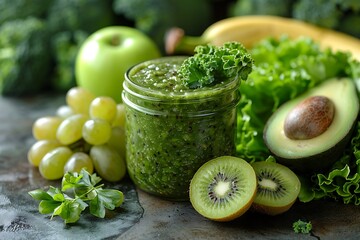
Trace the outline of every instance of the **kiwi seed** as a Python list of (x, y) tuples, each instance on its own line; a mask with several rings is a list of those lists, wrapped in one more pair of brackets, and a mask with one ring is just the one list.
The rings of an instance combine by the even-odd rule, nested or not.
[(190, 196), (190, 201), (195, 210), (206, 218), (218, 221), (230, 221), (242, 215), (250, 208), (255, 196), (257, 185), (256, 176), (254, 170), (249, 163), (242, 159), (230, 156), (222, 156), (209, 161), (200, 167), (191, 180), (189, 192)]
[(270, 215), (277, 215), (287, 211), (295, 202), (299, 194), (301, 185), (299, 179), (295, 173), (287, 167), (277, 163), (273, 162), (267, 162), (256, 162), (251, 164), (255, 171), (257, 178), (258, 183), (257, 188), (257, 193), (252, 206), (256, 211)]

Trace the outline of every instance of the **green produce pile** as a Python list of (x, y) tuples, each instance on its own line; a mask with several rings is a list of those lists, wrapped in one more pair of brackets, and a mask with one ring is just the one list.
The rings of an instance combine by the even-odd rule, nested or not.
[(75, 84), (73, 64), (78, 49), (80, 45), (90, 33), (100, 28), (104, 27), (113, 23), (115, 14), (111, 14), (112, 9), (110, 0), (86, 0), (63, 1), (51, 0), (46, 1), (38, 0), (33, 1), (19, 0), (12, 1), (0, 0), (0, 6), (2, 10), (0, 20), (0, 94), (7, 96), (18, 96), (38, 93), (50, 89), (62, 91), (67, 90)]
[[(175, 25), (181, 27), (194, 34), (200, 34), (212, 21), (212, 11), (210, 2), (206, 0), (193, 2), (188, 1), (166, 0), (138, 1), (104, 0), (16, 0), (12, 1), (0, 0), (1, 13), (0, 18), (0, 95), (9, 96), (20, 96), (36, 94), (49, 90), (65, 92), (76, 85), (75, 74), (75, 58), (81, 45), (89, 35), (98, 30), (107, 26), (116, 25), (135, 27), (147, 34), (162, 48), (164, 35), (167, 29)], [(199, 19), (199, 12), (203, 17)]]
[(271, 15), (287, 17), (297, 19), (317, 25), (322, 27), (329, 28), (344, 32), (353, 36), (360, 37), (360, 1), (354, 0), (236, 0), (233, 5), (229, 8), (229, 15), (233, 16), (252, 15)]
[(360, 38), (360, 1), (352, 0), (345, 1), (337, 0), (227, 0), (220, 1), (206, 0), (150, 0), (146, 1), (140, 0), (35, 0), (31, 1), (23, 0), (0, 0), (0, 6), (2, 10), (0, 16), (0, 94), (7, 96), (20, 96), (39, 93), (51, 90), (65, 92), (76, 85), (74, 70), (75, 58), (80, 46), (90, 34), (106, 26), (117, 25), (135, 27), (151, 37), (160, 49), (164, 52), (164, 38), (168, 29), (175, 26), (182, 28), (188, 34), (195, 36), (200, 35), (209, 26), (218, 20), (237, 15), (258, 15), (262, 14), (283, 16), (295, 18), (321, 26), (338, 30)]
[[(348, 53), (331, 51), (330, 49), (322, 50), (318, 44), (307, 38), (292, 40), (285, 37), (279, 40), (266, 39), (254, 47), (250, 52), (254, 60), (254, 67), (246, 82), (240, 86), (242, 97), (238, 109), (237, 155), (250, 162), (266, 160), (269, 156), (273, 159), (263, 140), (263, 131), (267, 120), (280, 105), (332, 77), (348, 77), (357, 81), (360, 76), (360, 63), (352, 59)], [(360, 157), (359, 153), (360, 123), (359, 121), (350, 142), (346, 147), (341, 158), (328, 170), (312, 174), (298, 174), (302, 181), (302, 187), (299, 197), (300, 201), (307, 202), (316, 199), (330, 198), (347, 203), (360, 204)]]

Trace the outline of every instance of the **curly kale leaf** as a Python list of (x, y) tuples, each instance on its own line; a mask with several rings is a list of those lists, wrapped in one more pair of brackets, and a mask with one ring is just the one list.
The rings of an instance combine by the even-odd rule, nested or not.
[(299, 220), (293, 223), (293, 229), (295, 233), (301, 233), (306, 234), (311, 233), (312, 229), (312, 223), (310, 221), (299, 219)]
[(349, 204), (360, 205), (360, 133), (360, 120), (357, 124), (357, 128), (350, 143), (350, 147), (345, 151), (343, 156), (336, 162), (328, 172), (315, 174), (312, 177), (312, 182), (307, 183), (308, 192), (304, 193), (299, 196), (300, 201), (311, 201), (311, 200), (325, 197), (341, 201), (345, 204)]
[(253, 60), (251, 56), (244, 47), (243, 45), (237, 42), (229, 42), (219, 47), (211, 45), (200, 45), (195, 48), (195, 54), (184, 61), (180, 69), (180, 73), (183, 78), (185, 85), (193, 89), (217, 84), (225, 80), (233, 78), (239, 78), (242, 80), (246, 80), (249, 74), (252, 72)]

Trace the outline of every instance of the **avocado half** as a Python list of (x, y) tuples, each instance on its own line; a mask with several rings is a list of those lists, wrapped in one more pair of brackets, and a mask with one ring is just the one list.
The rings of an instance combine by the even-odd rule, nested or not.
[[(356, 87), (353, 80), (347, 78), (335, 79), (330, 79), (312, 89), (300, 96), (283, 104), (268, 120), (264, 129), (264, 140), (271, 153), (276, 157), (277, 161), (296, 171), (307, 172), (313, 172), (330, 167), (341, 155), (345, 147), (351, 138), (351, 134), (356, 125), (359, 111), (359, 100)], [(301, 102), (312, 96), (324, 96), (332, 100), (335, 109), (332, 121), (330, 125), (324, 132), (317, 136), (309, 139), (300, 140), (288, 138), (284, 131), (284, 123), (288, 113)]]

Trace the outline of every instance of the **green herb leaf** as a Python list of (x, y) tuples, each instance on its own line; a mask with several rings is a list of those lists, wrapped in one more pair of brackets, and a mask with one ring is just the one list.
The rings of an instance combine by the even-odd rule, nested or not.
[(48, 193), (41, 189), (36, 189), (38, 190), (35, 190), (28, 192), (35, 200), (51, 200), (53, 199)]
[(180, 74), (183, 78), (185, 86), (192, 88), (199, 88), (216, 84), (232, 78), (238, 78), (243, 80), (247, 79), (247, 77), (252, 70), (253, 60), (251, 56), (247, 51), (243, 45), (237, 42), (229, 42), (219, 47), (211, 45), (200, 45), (195, 48), (195, 54), (185, 60), (180, 68)]
[(89, 204), (90, 206), (90, 212), (91, 214), (100, 218), (104, 218), (105, 216), (105, 209), (104, 202), (100, 199), (99, 198), (98, 194), (97, 196), (92, 199)]
[[(118, 207), (123, 203), (124, 199), (123, 193), (120, 191), (112, 189), (103, 189), (102, 185), (97, 185), (102, 179), (95, 174), (90, 175), (86, 170), (82, 170), (80, 174), (76, 173), (66, 173), (62, 180), (62, 189), (57, 188), (50, 186), (47, 192), (41, 189), (30, 191), (29, 195), (35, 199), (40, 200), (39, 207), (39, 212), (43, 214), (52, 214), (52, 218), (55, 216), (59, 216), (64, 220), (65, 224), (77, 222), (79, 220), (82, 213), (89, 205), (90, 213), (97, 217), (104, 218), (106, 209), (113, 210)], [(65, 190), (69, 190), (73, 188), (73, 195), (71, 196), (64, 193)]]
[(99, 199), (104, 202), (104, 205), (107, 209), (112, 210), (119, 206), (123, 203), (124, 199), (124, 196), (122, 192), (117, 190), (107, 189), (99, 189), (97, 191)]
[(68, 200), (64, 201), (61, 205), (56, 208), (53, 213), (53, 216), (58, 215), (63, 219), (65, 223), (73, 223), (78, 221), (82, 212), (87, 206), (87, 204), (80, 199), (77, 199), (73, 200)]
[(41, 214), (49, 214), (51, 213), (63, 203), (61, 202), (60, 202), (52, 200), (44, 200), (40, 201), (38, 209)]
[(71, 173), (73, 172), (67, 172), (62, 179), (62, 191), (65, 191), (69, 189), (74, 188), (78, 186), (78, 182), (82, 179), (83, 175), (80, 174), (80, 176), (77, 172)]

